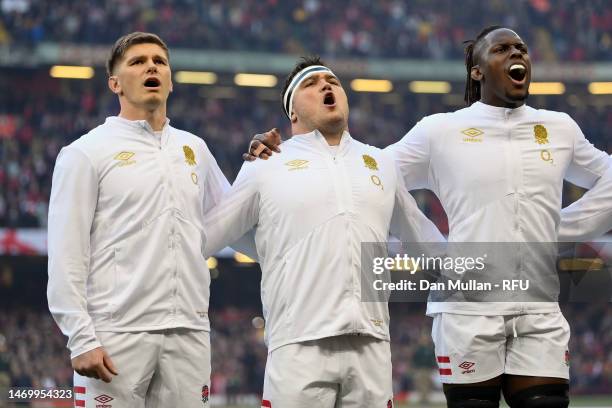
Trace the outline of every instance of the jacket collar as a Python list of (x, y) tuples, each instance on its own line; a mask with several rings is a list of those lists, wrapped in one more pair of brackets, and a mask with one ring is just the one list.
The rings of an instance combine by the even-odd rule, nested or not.
[[(291, 140), (301, 144), (305, 144), (315, 148), (315, 149), (328, 155), (331, 155), (330, 146), (325, 138), (319, 130), (315, 130), (311, 132), (292, 136)], [(341, 138), (338, 148), (338, 155), (345, 155), (353, 139), (348, 131), (344, 131)]]
[[(137, 130), (144, 130), (152, 134), (155, 132), (150, 125), (146, 120), (130, 120), (117, 116), (110, 116), (112, 117), (107, 117), (105, 123), (110, 124), (128, 129)], [(168, 129), (170, 121), (168, 118), (166, 118), (162, 129), (162, 134), (166, 133)]]
[(524, 104), (517, 108), (511, 108), (499, 107), (490, 105), (477, 101), (471, 105), (471, 109), (472, 108), (489, 115), (500, 118), (506, 118), (510, 116), (517, 117), (523, 115), (527, 111), (528, 107), (526, 104)]

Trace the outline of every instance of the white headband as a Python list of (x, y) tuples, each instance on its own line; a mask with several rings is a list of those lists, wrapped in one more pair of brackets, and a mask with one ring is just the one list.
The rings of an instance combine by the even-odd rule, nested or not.
[(293, 78), (290, 84), (285, 92), (283, 96), (283, 106), (286, 113), (290, 120), (292, 111), (293, 103), (294, 90), (305, 80), (311, 76), (318, 73), (323, 72), (327, 72), (335, 77), (335, 74), (328, 68), (324, 66), (320, 65), (311, 65), (298, 72)]

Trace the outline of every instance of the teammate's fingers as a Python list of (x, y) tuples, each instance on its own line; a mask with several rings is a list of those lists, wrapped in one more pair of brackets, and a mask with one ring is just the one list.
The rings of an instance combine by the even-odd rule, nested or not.
[(280, 132), (277, 128), (273, 128), (273, 129), (265, 133), (260, 140), (270, 149), (275, 152), (280, 153), (280, 148), (278, 147), (282, 141), (281, 137)]
[(274, 138), (273, 141), (274, 143), (273, 150), (278, 153), (281, 151), (279, 146), (282, 142), (282, 138), (280, 132), (277, 128), (274, 128), (273, 131)]
[(118, 375), (118, 371), (115, 366), (112, 360), (109, 355), (105, 352), (103, 358), (104, 365), (112, 374), (117, 375)]
[(264, 152), (267, 148), (263, 143), (259, 142), (257, 142), (257, 146), (256, 147), (254, 142), (251, 150), (250, 153), (255, 156), (258, 157), (260, 156), (262, 152)]
[(263, 160), (266, 160), (271, 156), (265, 152), (260, 154), (259, 158)]
[(265, 146), (263, 143), (259, 143), (258, 147), (250, 152), (250, 153), (256, 157), (262, 158), (264, 155), (268, 157), (272, 155), (273, 154), (272, 150)]
[(257, 141), (258, 134), (257, 136), (256, 134), (250, 142), (247, 151), (249, 154), (253, 154), (254, 150), (258, 148), (261, 143), (258, 139)]
[(246, 161), (252, 161), (256, 160), (256, 157), (248, 153), (244, 153), (242, 156), (243, 160)]

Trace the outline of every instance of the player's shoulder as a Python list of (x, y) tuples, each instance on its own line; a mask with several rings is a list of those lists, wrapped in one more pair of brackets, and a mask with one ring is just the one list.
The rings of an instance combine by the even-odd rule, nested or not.
[(354, 154), (359, 155), (364, 161), (368, 161), (373, 159), (375, 163), (391, 163), (395, 160), (392, 154), (388, 149), (384, 149), (353, 139), (353, 148)]
[(168, 126), (170, 132), (172, 136), (178, 138), (182, 140), (194, 142), (204, 142), (204, 140), (196, 135), (190, 132), (172, 126)]
[(180, 144), (197, 146), (199, 148), (209, 151), (207, 144), (203, 138), (196, 135), (192, 133), (172, 126), (168, 126), (171, 136), (174, 140)]
[(82, 135), (61, 149), (56, 159), (56, 167), (65, 167), (73, 169), (78, 168), (82, 168), (82, 166), (97, 168), (98, 159), (100, 152), (108, 149), (108, 138), (106, 136), (108, 132), (103, 123)]
[(293, 137), (285, 141), (279, 146), (281, 153), (273, 153), (267, 160), (257, 159), (249, 163), (251, 168), (259, 174), (278, 174), (279, 169), (289, 168), (294, 165), (298, 165), (301, 163), (306, 163), (317, 159), (316, 151), (309, 144), (304, 142), (298, 138)]
[(302, 157), (311, 156), (317, 151), (312, 142), (298, 135), (299, 136), (294, 136), (283, 142), (279, 147), (281, 151), (281, 154), (276, 153), (272, 155), (268, 161), (271, 163), (285, 162), (288, 156), (298, 156)]
[(418, 121), (413, 128), (414, 131), (422, 132), (425, 135), (429, 137), (435, 135), (442, 134), (445, 129), (456, 125), (459, 123), (463, 122), (471, 115), (468, 107), (454, 111), (437, 113), (425, 116)]
[(368, 154), (366, 153), (375, 154), (386, 154), (384, 150), (380, 148), (363, 142), (355, 139), (352, 140), (353, 147), (355, 151), (361, 154), (361, 153)]
[(266, 159), (262, 159), (258, 158), (252, 161), (243, 163), (243, 167), (244, 171), (250, 171), (255, 172), (258, 174), (273, 172), (285, 163), (292, 160), (293, 156), (299, 152), (295, 147), (295, 143), (290, 140), (284, 141), (280, 146), (281, 153), (274, 153)]
[(109, 131), (108, 124), (105, 122), (92, 129), (75, 140), (62, 149), (68, 151), (73, 150), (78, 151), (88, 157), (90, 161), (94, 162), (100, 151), (103, 151), (109, 148), (110, 143), (109, 142), (109, 136), (112, 132)]
[(541, 121), (556, 123), (567, 124), (575, 124), (575, 121), (571, 117), (571, 116), (564, 112), (555, 111), (551, 110), (534, 108), (526, 105), (527, 114), (536, 118)]

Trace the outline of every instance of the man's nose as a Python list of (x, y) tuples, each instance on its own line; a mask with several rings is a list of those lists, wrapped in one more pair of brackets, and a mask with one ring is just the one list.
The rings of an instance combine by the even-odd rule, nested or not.
[(147, 72), (157, 72), (157, 65), (153, 62), (155, 61), (148, 61), (147, 64)]
[(512, 47), (511, 56), (512, 57), (523, 57), (523, 51), (516, 47)]

